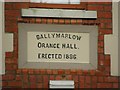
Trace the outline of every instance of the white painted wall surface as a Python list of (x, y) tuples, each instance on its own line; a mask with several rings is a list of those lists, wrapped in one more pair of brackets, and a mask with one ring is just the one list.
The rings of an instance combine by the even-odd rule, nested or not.
[(0, 74), (4, 74), (5, 72), (5, 52), (13, 52), (13, 34), (11, 33), (5, 33), (4, 30), (5, 29), (4, 26), (4, 2), (1, 2), (0, 0)]
[(2, 50), (3, 51), (2, 49), (3, 45), (2, 46), (2, 41), (3, 35), (2, 37), (3, 29), (4, 29), (3, 26), (3, 11), (4, 7), (3, 9), (3, 4), (0, 0), (0, 90), (2, 89), (2, 75), (4, 72), (3, 67), (4, 69), (3, 60), (4, 57), (3, 56)]
[(120, 74), (118, 66), (119, 54), (118, 55), (119, 48), (119, 44), (120, 42), (118, 42), (119, 38), (118, 37), (119, 32), (117, 31), (119, 31), (118, 28), (119, 24), (118, 26), (118, 15), (119, 17), (118, 12), (118, 7), (119, 9), (118, 4), (118, 2), (113, 2), (112, 6), (112, 10), (113, 18), (112, 16), (113, 20), (113, 34), (109, 35), (105, 35), (105, 54), (110, 54), (111, 56), (111, 66), (110, 64), (111, 68), (111, 75), (114, 76), (119, 76), (120, 75), (119, 72)]
[(3, 52), (3, 35), (4, 25), (3, 27), (4, 23), (3, 25), (4, 21), (4, 18), (3, 20), (4, 16), (4, 12), (3, 14), (4, 10), (3, 12), (4, 8), (4, 6), (3, 2), (0, 1), (0, 74), (3, 74), (4, 72), (3, 67), (4, 69), (4, 58), (5, 58), (2, 52)]

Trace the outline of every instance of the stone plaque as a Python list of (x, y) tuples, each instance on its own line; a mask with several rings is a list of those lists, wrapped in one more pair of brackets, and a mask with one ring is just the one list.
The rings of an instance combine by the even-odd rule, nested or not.
[(80, 63), (89, 63), (89, 33), (76, 33), (60, 32), (27, 32), (27, 37), (28, 45), (27, 43), (28, 50), (27, 48), (28, 56), (28, 62), (63, 62)]
[(97, 51), (98, 31), (97, 26), (77, 25), (71, 25), (45, 24), (33, 24), (19, 23), (18, 25), (19, 30), (18, 31), (19, 36), (18, 45), (19, 45), (18, 50), (19, 51), (18, 54), (19, 68), (23, 68), (48, 69), (85, 69), (83, 70), (96, 69), (97, 67)]

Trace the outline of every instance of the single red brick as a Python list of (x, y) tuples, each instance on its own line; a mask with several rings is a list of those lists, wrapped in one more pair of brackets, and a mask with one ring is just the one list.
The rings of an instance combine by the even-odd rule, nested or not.
[(34, 70), (34, 74), (40, 74), (40, 70)]
[(7, 75), (12, 74), (10, 75), (15, 75), (16, 74), (16, 70), (8, 70), (10, 71), (6, 71), (5, 74)]
[(106, 29), (112, 29), (112, 23), (106, 23), (105, 26)]
[(22, 72), (21, 68), (20, 70), (19, 68), (16, 72), (17, 74), (21, 74)]
[(28, 74), (28, 70), (26, 69), (22, 69), (22, 74)]
[(104, 12), (98, 11), (98, 18), (112, 18), (112, 13), (110, 12)]
[(43, 78), (43, 82), (48, 83), (49, 81), (49, 76), (48, 75), (44, 75)]
[(6, 81), (2, 81), (2, 86), (1, 85), (0, 83), (1, 88), (2, 87), (6, 87), (8, 86), (8, 82)]
[(5, 27), (17, 26), (17, 22), (16, 21), (6, 20), (5, 23)]
[(49, 84), (48, 83), (44, 83), (43, 86), (43, 88), (48, 89), (49, 88)]
[(15, 58), (14, 60), (10, 58), (6, 58), (5, 61), (6, 64), (17, 64), (17, 62)]
[(99, 35), (98, 38), (98, 40), (104, 40), (104, 35)]
[(22, 88), (26, 88), (24, 89), (30, 88), (30, 87), (29, 83), (23, 83)]
[(5, 27), (5, 32), (11, 32), (9, 33), (18, 32), (18, 27), (16, 26), (8, 26), (10, 27)]
[(71, 70), (71, 72), (69, 73), (73, 74), (77, 74), (77, 71), (75, 70)]
[(91, 84), (90, 83), (86, 83), (85, 86), (85, 88), (91, 88)]
[(104, 11), (112, 11), (112, 5), (107, 5), (105, 6), (104, 7)]
[(24, 19), (20, 17), (18, 17), (17, 20), (19, 22), (23, 22)]
[(91, 86), (91, 76), (86, 76), (85, 79), (85, 88), (90, 88)]
[(110, 76), (111, 74), (111, 72), (109, 71), (111, 71), (109, 66), (105, 66), (105, 73), (104, 71), (105, 75), (106, 76)]
[(98, 10), (96, 11), (100, 10), (98, 11), (103, 11), (103, 9), (104, 9), (102, 5), (89, 5), (88, 3), (88, 8), (86, 9), (91, 10)]
[(98, 47), (98, 52), (99, 54), (103, 54), (104, 52), (104, 48), (102, 48)]
[(70, 24), (71, 23), (70, 19), (65, 19), (65, 24)]
[(76, 24), (77, 22), (77, 20), (75, 19), (71, 19), (71, 24)]
[(78, 75), (73, 75), (73, 79), (75, 83), (76, 81), (78, 83), (79, 82)]
[(62, 76), (61, 75), (57, 75), (55, 78), (55, 80), (62, 80)]
[(95, 83), (91, 85), (91, 88), (97, 88), (97, 83)]
[(66, 69), (65, 72), (65, 74), (70, 74), (70, 70), (68, 69)]
[(58, 70), (58, 74), (64, 74), (64, 70)]
[(104, 81), (104, 77), (100, 76), (99, 75), (98, 80), (99, 83), (103, 83)]
[(36, 18), (36, 23), (41, 23), (42, 21), (42, 19), (40, 18)]
[(94, 20), (94, 22), (95, 24), (93, 25), (100, 25), (100, 20)]
[(106, 5), (112, 5), (112, 0), (106, 0), (104, 3), (104, 0), (103, 1), (99, 0), (101, 1), (97, 3), (99, 4)]
[(8, 74), (10, 75), (4, 75), (2, 76), (2, 80), (14, 80), (15, 79), (15, 75), (14, 75)]
[(22, 81), (9, 81), (8, 84), (9, 87), (21, 87), (22, 85)]
[(105, 82), (107, 82), (118, 83), (118, 77), (104, 77)]
[(13, 52), (6, 52), (5, 54), (6, 58), (14, 57), (13, 56)]
[(27, 76), (26, 74), (22, 76), (23, 80), (24, 83), (28, 83), (29, 80), (27, 79), (29, 78), (28, 75)]
[(90, 70), (90, 75), (95, 75), (96, 71), (94, 70)]
[(88, 2), (86, 2), (90, 5), (99, 5), (98, 2), (94, 1), (91, 2), (88, 0)]
[(33, 69), (29, 69), (28, 74), (34, 74), (34, 70)]
[(19, 81), (22, 80), (22, 79), (21, 75), (16, 75), (16, 79), (14, 79)]
[(44, 24), (45, 23), (46, 24), (47, 23), (47, 19), (46, 18), (42, 18), (42, 23)]
[(79, 87), (81, 88), (85, 88), (85, 76), (80, 76), (79, 79), (80, 83), (79, 81)]
[(104, 63), (105, 66), (110, 66), (110, 60), (105, 60)]
[(53, 70), (53, 74), (58, 74), (58, 70)]
[(89, 25), (94, 25), (95, 24), (95, 20), (90, 20), (88, 21)]
[(29, 3), (25, 2), (17, 2), (13, 4), (13, 9), (20, 9), (25, 8), (29, 8)]
[(75, 85), (75, 89), (73, 90), (78, 90), (79, 86), (79, 85), (76, 81), (74, 87)]
[(101, 0), (103, 1), (99, 0), (87, 0), (87, 3), (91, 5), (111, 5), (111, 0), (107, 0), (105, 1)]
[(31, 82), (29, 87), (32, 88), (37, 88), (37, 83), (33, 82)]
[(47, 23), (52, 24), (53, 23), (53, 19), (47, 19)]
[(91, 87), (93, 88), (97, 88), (97, 76), (92, 76), (91, 81)]
[(69, 80), (73, 80), (73, 79), (72, 75), (66, 75), (65, 78)]
[(30, 18), (29, 21), (31, 23), (35, 23), (35, 21), (36, 23), (35, 18)]
[(11, 3), (5, 3), (5, 10), (12, 9), (13, 9), (13, 4)]
[(105, 68), (103, 64), (102, 66), (98, 66), (98, 70), (102, 72), (106, 71), (105, 70)]
[(77, 19), (77, 24), (82, 24), (82, 20)]
[(63, 19), (59, 19), (59, 24), (64, 24), (65, 22), (65, 20)]
[(15, 17), (17, 20), (17, 17), (20, 17), (20, 10), (5, 10), (5, 16), (8, 17)]
[(37, 77), (37, 82), (42, 83), (43, 81), (43, 77), (44, 76), (40, 75), (35, 76)]
[(36, 82), (37, 81), (37, 77), (34, 75), (30, 75), (29, 77), (29, 81), (32, 82)]
[(104, 72), (98, 71), (96, 71), (96, 75), (99, 76), (103, 76), (104, 74)]
[(99, 54), (98, 56), (98, 60), (104, 60), (104, 55), (103, 54)]
[(99, 34), (112, 34), (112, 30), (110, 29), (101, 29), (100, 31), (99, 29)]
[(98, 83), (97, 86), (97, 88), (112, 88), (112, 83)]
[(83, 74), (83, 70), (78, 70), (77, 73), (78, 75), (82, 75)]
[(99, 66), (104, 66), (104, 60), (99, 60), (98, 63)]
[(25, 23), (30, 23), (30, 22), (29, 18), (24, 18), (22, 22)]
[(92, 84), (97, 83), (97, 81), (98, 77), (96, 76), (92, 76), (91, 79)]
[(10, 17), (6, 15), (5, 18), (5, 22), (9, 20), (9, 21), (13, 21), (17, 23), (17, 17)]
[(110, 55), (106, 55), (105, 58), (105, 60), (110, 60)]
[(43, 89), (43, 83), (37, 83), (37, 88), (39, 88)]
[(105, 28), (105, 23), (100, 23), (99, 26), (99, 28)]
[(104, 42), (102, 41), (98, 41), (98, 47), (104, 48), (102, 47), (104, 47)]
[(103, 23), (112, 23), (112, 19), (100, 19), (100, 22)]
[(40, 70), (40, 74), (46, 74), (46, 70), (42, 69)]
[(50, 80), (54, 80), (55, 79), (55, 75), (50, 75)]
[(84, 25), (89, 25), (89, 20), (83, 20), (82, 23)]
[(89, 75), (91, 73), (87, 70), (84, 70), (83, 73), (83, 75)]
[(105, 66), (105, 70), (106, 72), (110, 72), (110, 67), (109, 66)]
[(117, 83), (113, 83), (113, 88), (119, 88), (119, 84)]
[(58, 19), (55, 19), (53, 20), (54, 24), (58, 24)]
[(17, 70), (17, 66), (13, 64), (6, 64), (5, 69), (8, 70)]
[(120, 81), (120, 77), (118, 77), (119, 83)]

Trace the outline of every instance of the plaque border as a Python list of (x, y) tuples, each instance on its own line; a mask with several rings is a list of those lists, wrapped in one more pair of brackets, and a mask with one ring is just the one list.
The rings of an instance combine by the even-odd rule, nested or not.
[[(21, 68), (38, 69), (77, 69), (90, 70), (97, 69), (98, 63), (98, 48), (97, 50), (98, 44), (98, 26), (96, 25), (92, 26), (86, 25), (71, 25), (55, 24), (31, 24), (23, 23), (19, 23), (18, 26), (18, 38), (19, 36), (18, 43), (18, 67)], [(89, 51), (90, 55), (90, 63), (76, 63), (54, 62), (28, 62), (27, 59), (27, 33), (28, 31), (32, 31), (35, 32), (33, 31), (49, 32), (61, 32), (78, 33), (90, 33), (90, 53)], [(50, 29), (51, 28), (53, 29)]]

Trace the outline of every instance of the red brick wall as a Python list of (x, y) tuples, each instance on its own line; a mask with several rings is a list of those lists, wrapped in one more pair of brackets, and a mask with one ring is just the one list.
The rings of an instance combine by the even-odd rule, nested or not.
[[(2, 80), (3, 88), (48, 88), (48, 81), (51, 80), (62, 80), (60, 79), (69, 80), (74, 80), (75, 82), (75, 88), (118, 88), (118, 77), (114, 77), (110, 75), (110, 55), (105, 55), (104, 52), (104, 35), (107, 34), (112, 34), (112, 3), (108, 3), (98, 2), (100, 3), (88, 2), (90, 3), (86, 3), (86, 5), (85, 9), (88, 10), (97, 10), (98, 16), (97, 20), (74, 19), (73, 19), (45, 18), (22, 18), (21, 15), (21, 8), (28, 8), (33, 6), (29, 4), (31, 3), (5, 3), (5, 32), (14, 34), (14, 48), (13, 52), (6, 52), (5, 63), (5, 75), (2, 76)], [(98, 69), (96, 70), (75, 70), (70, 69), (66, 70), (59, 70), (53, 69), (55, 70), (43, 69), (22, 69), (18, 68), (18, 28), (17, 24), (20, 22), (25, 23), (33, 23), (60, 24), (70, 24), (89, 25), (98, 25), (99, 29), (98, 44)]]

